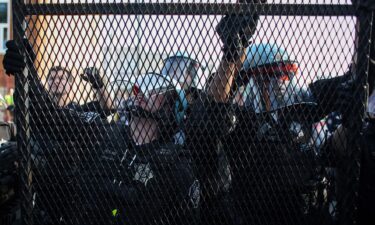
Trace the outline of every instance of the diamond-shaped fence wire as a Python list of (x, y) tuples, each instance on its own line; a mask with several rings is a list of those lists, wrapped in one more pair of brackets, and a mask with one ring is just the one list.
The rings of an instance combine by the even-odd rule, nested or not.
[(14, 38), (19, 51), (27, 57), (18, 64), (25, 72), (16, 74), (16, 105), (17, 145), (21, 155), (20, 169), (20, 186), (16, 191), (18, 198), (10, 208), (21, 208), (19, 217), (26, 224), (236, 224), (354, 224), (357, 220), (361, 149), (359, 141), (367, 103), (367, 76), (372, 14), (364, 7), (353, 6), (348, 0), (250, 2), (222, 1), (141, 1), (13, 1)]

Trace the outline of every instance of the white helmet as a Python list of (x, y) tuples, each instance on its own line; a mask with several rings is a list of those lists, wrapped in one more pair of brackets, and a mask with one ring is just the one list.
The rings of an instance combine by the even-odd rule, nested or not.
[(193, 88), (201, 90), (204, 88), (206, 81), (206, 77), (204, 72), (205, 70), (201, 63), (190, 57), (185, 54), (178, 53), (165, 59), (164, 64), (162, 70), (162, 74), (170, 76), (173, 79), (178, 81), (183, 89), (186, 90)]

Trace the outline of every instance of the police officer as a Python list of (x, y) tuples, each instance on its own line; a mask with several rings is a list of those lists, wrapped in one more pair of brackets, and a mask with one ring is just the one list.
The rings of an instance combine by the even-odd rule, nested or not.
[(173, 56), (165, 60), (164, 73), (178, 80), (187, 92), (187, 97), (189, 104), (188, 111), (184, 125), (183, 130), (186, 137), (185, 146), (192, 152), (197, 169), (197, 174), (202, 184), (201, 224), (236, 224), (236, 219), (232, 210), (232, 201), (229, 194), (231, 183), (231, 171), (223, 144), (224, 138), (233, 130), (236, 121), (234, 113), (229, 103), (231, 88), (240, 68), (245, 58), (245, 49), (248, 45), (255, 30), (258, 19), (258, 15), (254, 14), (250, 16), (242, 16), (228, 15), (222, 18), (216, 28), (216, 30), (223, 44), (223, 57), (221, 61), (217, 72), (211, 75), (210, 81), (205, 86), (205, 80), (209, 76), (204, 76), (201, 70), (200, 65), (197, 61), (189, 57), (183, 56)]
[[(248, 57), (244, 64), (238, 84), (244, 86), (242, 95), (244, 107), (238, 111), (240, 122), (235, 132), (238, 138), (234, 140), (233, 152), (230, 158), (234, 158), (233, 175), (233, 185), (236, 195), (237, 208), (245, 210), (239, 213), (240, 223), (246, 224), (250, 221), (255, 224), (265, 223), (274, 224), (299, 224), (311, 222), (308, 217), (315, 211), (309, 204), (314, 200), (310, 198), (314, 176), (315, 164), (315, 151), (309, 144), (311, 124), (319, 120), (332, 111), (339, 110), (341, 105), (337, 97), (337, 89), (348, 76), (319, 81), (310, 85), (309, 89), (300, 89), (295, 79), (298, 74), (298, 64), (290, 58), (286, 51), (274, 44), (254, 44), (249, 47), (247, 53)], [(333, 93), (326, 93), (327, 87), (333, 88)], [(248, 213), (250, 210), (256, 213)], [(249, 127), (249, 123), (254, 125)]]
[[(350, 141), (353, 137), (352, 131), (353, 129), (352, 118), (350, 105), (351, 106), (355, 105), (359, 98), (354, 89), (354, 83), (350, 83), (345, 89), (352, 91), (347, 94), (342, 94), (341, 97), (343, 104), (348, 110), (344, 110), (342, 123), (334, 132), (327, 141), (323, 147), (323, 149), (327, 154), (331, 164), (333, 163), (335, 167), (341, 166), (341, 170), (337, 170), (335, 178), (336, 192), (338, 217), (339, 221), (346, 222), (347, 215), (342, 215), (356, 213), (357, 218), (353, 218), (360, 224), (372, 224), (375, 222), (374, 211), (372, 205), (375, 200), (374, 181), (373, 183), (375, 162), (374, 156), (375, 152), (374, 145), (375, 129), (374, 117), (375, 93), (372, 85), (370, 83), (370, 95), (368, 101), (368, 109), (363, 126), (360, 128), (362, 133), (357, 141), (361, 151), (359, 185), (358, 194), (358, 212), (353, 212), (353, 208), (349, 208), (346, 204), (347, 203), (346, 196), (352, 191), (356, 191), (350, 186), (350, 190), (347, 189), (348, 178), (347, 169), (348, 161), (352, 156), (348, 155), (351, 151)], [(370, 67), (369, 74), (373, 74), (374, 66), (370, 60)]]
[[(150, 142), (155, 141), (160, 137), (163, 137), (170, 141), (170, 135), (151, 135), (145, 132), (146, 126), (149, 132), (160, 130), (156, 133), (170, 134), (174, 132), (174, 124), (180, 120), (184, 107), (184, 101), (179, 90), (174, 96), (180, 96), (176, 102), (169, 104), (169, 110), (164, 110), (164, 102), (160, 99), (154, 97), (159, 90), (149, 90), (143, 87), (139, 81), (135, 87), (138, 98), (134, 100), (138, 104), (133, 104), (134, 109), (131, 110), (131, 137), (132, 143), (130, 147), (119, 154), (109, 150), (109, 156), (103, 156), (105, 160), (112, 160), (110, 156), (116, 156), (113, 160), (119, 159), (120, 163), (112, 163), (120, 166), (117, 170), (119, 178), (114, 180), (109, 185), (106, 178), (102, 187), (97, 193), (106, 196), (117, 196), (107, 198), (112, 204), (108, 204), (115, 206), (119, 199), (123, 199), (130, 196), (134, 189), (145, 189), (154, 196), (160, 199), (154, 198), (158, 202), (157, 206), (165, 206), (165, 202), (173, 204), (167, 205), (174, 207), (152, 208), (148, 201), (140, 201), (141, 205), (147, 202), (147, 206), (143, 207), (145, 209), (152, 212), (149, 217), (144, 218), (144, 213), (136, 213), (126, 214), (133, 205), (124, 208), (120, 206), (112, 210), (112, 215), (127, 215), (117, 217), (121, 221), (125, 218), (138, 223), (145, 220), (145, 224), (149, 224), (157, 218), (161, 219), (162, 223), (167, 223), (175, 218), (188, 214), (191, 210), (184, 210), (175, 214), (177, 217), (171, 217), (172, 213), (171, 209), (188, 208), (179, 206), (181, 204), (186, 206), (188, 202), (192, 202), (194, 207), (198, 205), (200, 185), (195, 179), (193, 183), (189, 183), (188, 193), (185, 188), (180, 188), (179, 182), (178, 178), (176, 182), (175, 167), (176, 163), (172, 163), (168, 166), (172, 170), (166, 171), (163, 166), (169, 164), (162, 161), (163, 157), (153, 157), (157, 162), (153, 161), (149, 162), (146, 160), (149, 152), (157, 156), (164, 155), (173, 161), (176, 157), (176, 152), (179, 153), (178, 149), (174, 148), (171, 151), (165, 148), (156, 148), (161, 145)], [(194, 147), (196, 157), (204, 168), (200, 177), (209, 178), (214, 170), (216, 175), (216, 161), (210, 163), (210, 156), (216, 155), (216, 148), (221, 146), (219, 140), (223, 135), (229, 132), (233, 122), (233, 118), (232, 114), (228, 113), (225, 104), (228, 99), (230, 88), (236, 70), (243, 60), (243, 48), (248, 45), (248, 39), (254, 31), (257, 19), (254, 17), (243, 17), (239, 22), (235, 17), (227, 16), (222, 20), (217, 29), (222, 38), (224, 45), (224, 55), (218, 76), (213, 77), (212, 85), (208, 85), (208, 95), (204, 95), (191, 109), (191, 112), (188, 117), (189, 121), (185, 127), (187, 135), (187, 139), (192, 143), (197, 143)], [(102, 208), (103, 204), (99, 204), (96, 200), (101, 198), (95, 195), (95, 191), (88, 202), (83, 202), (83, 205), (94, 205), (94, 208)], [(160, 190), (160, 184), (163, 180), (170, 181), (167, 189), (171, 194), (170, 198), (164, 195), (165, 193)], [(203, 199), (210, 197), (210, 185), (207, 181), (212, 179), (204, 179), (206, 184), (201, 186), (205, 193)], [(129, 175), (132, 181), (138, 182), (135, 187), (131, 185), (128, 189), (120, 186), (126, 182)], [(91, 191), (83, 187), (87, 180), (84, 179), (76, 186), (83, 191), (83, 195)], [(165, 114), (173, 116), (177, 120), (169, 119), (162, 124), (158, 118)], [(92, 169), (83, 170), (86, 176), (78, 176), (90, 179)], [(152, 187), (157, 187), (158, 191), (148, 191), (146, 186), (153, 183)], [(68, 220), (68, 223), (73, 223), (78, 221), (73, 218), (66, 217), (61, 220)], [(204, 123), (207, 123), (213, 127), (209, 131), (203, 127)], [(92, 210), (84, 207), (84, 213), (80, 214), (84, 216)], [(100, 221), (108, 221), (106, 212), (101, 214), (104, 218)], [(172, 173), (162, 178), (159, 174), (163, 172)], [(162, 107), (152, 107), (154, 100)], [(194, 131), (199, 131), (203, 136), (197, 137)], [(185, 179), (186, 176), (177, 176), (184, 177), (183, 183), (186, 183), (192, 179)], [(224, 128), (217, 131), (211, 132), (220, 126)], [(136, 154), (132, 154), (126, 153), (135, 149)], [(132, 174), (127, 171), (128, 168), (136, 172)], [(208, 137), (207, 140), (200, 140), (204, 135)], [(162, 129), (156, 129), (157, 125), (162, 125)], [(79, 204), (82, 205), (81, 199), (77, 198)], [(164, 126), (166, 122), (170, 122), (168, 126)], [(126, 171), (124, 174), (122, 168), (124, 166)], [(185, 199), (184, 201), (175, 201), (179, 199)], [(72, 202), (72, 205), (77, 205), (77, 202)], [(184, 170), (188, 175), (189, 169)], [(240, 26), (233, 25), (240, 22)], [(219, 119), (215, 115), (222, 115)], [(186, 193), (190, 197), (186, 200)], [(133, 207), (140, 210), (142, 207)], [(210, 147), (208, 153), (206, 147)], [(138, 158), (141, 161), (134, 161)], [(226, 29), (231, 29), (229, 33)], [(212, 203), (210, 207), (215, 207)], [(156, 119), (158, 123), (154, 123)], [(106, 173), (104, 177), (108, 177)], [(117, 184), (116, 188), (113, 184)]]
[[(361, 169), (360, 176), (359, 200), (358, 215), (358, 220), (359, 224), (373, 224), (375, 221), (375, 217), (374, 215), (375, 211), (372, 206), (375, 201), (375, 185), (374, 181), (375, 173), (375, 142), (374, 144), (375, 136), (375, 91), (372, 91), (372, 94), (369, 99), (369, 112), (367, 121), (365, 126), (361, 143), (362, 143)], [(375, 70), (371, 70), (372, 74)], [(374, 67), (374, 65), (371, 66)]]
[[(90, 183), (92, 188), (96, 189), (100, 198), (95, 197), (95, 192), (90, 194), (90, 187), (86, 188), (85, 194), (90, 196), (86, 199), (91, 200), (87, 205), (91, 208), (86, 212), (91, 216), (96, 214), (100, 215), (98, 220), (108, 223), (131, 224), (197, 224), (200, 202), (200, 184), (194, 173), (194, 163), (189, 152), (184, 149), (180, 142), (180, 127), (186, 111), (187, 104), (184, 92), (179, 86), (178, 82), (156, 73), (149, 73), (140, 75), (133, 85), (131, 103), (127, 106), (130, 113), (129, 129), (125, 131), (127, 136), (109, 139), (108, 142), (122, 142), (123, 146), (114, 146), (106, 145), (104, 152), (95, 163), (99, 165), (99, 168), (84, 169), (86, 175), (81, 178), (83, 183)], [(104, 177), (98, 183), (91, 178)]]
[[(238, 108), (237, 112), (239, 123), (232, 135), (227, 140), (233, 171), (233, 193), (235, 200), (237, 224), (303, 224), (301, 217), (304, 211), (302, 195), (301, 190), (303, 186), (298, 184), (308, 177), (308, 168), (310, 164), (302, 165), (306, 153), (297, 152), (293, 143), (292, 133), (295, 129), (289, 121), (284, 121), (283, 114), (276, 111), (294, 102), (294, 93), (289, 88), (289, 84), (296, 73), (297, 66), (294, 61), (290, 60), (289, 55), (279, 46), (271, 44), (251, 44), (247, 50), (247, 57), (237, 82), (244, 92), (235, 94), (241, 96), (242, 101), (235, 101)], [(302, 132), (300, 123), (299, 132)]]
[[(36, 56), (31, 46), (25, 38), (23, 42), (28, 54), (27, 61), (23, 60), (24, 57), (20, 54), (20, 46), (15, 41), (11, 40), (6, 43), (7, 51), (3, 61), (5, 70), (8, 75), (18, 73), (23, 73), (22, 69), (27, 65), (30, 70), (30, 74), (33, 79), (31, 85), (33, 88), (31, 92), (34, 95), (41, 94), (43, 98), (49, 98), (47, 102), (52, 101), (55, 106), (61, 107), (73, 108), (79, 104), (73, 101), (76, 97), (71, 95), (77, 91), (73, 89), (75, 79), (69, 69), (59, 66), (52, 67), (48, 72), (47, 77), (47, 84), (45, 89), (40, 82), (40, 79), (33, 65)], [(110, 109), (112, 104), (108, 91), (106, 90), (107, 82), (108, 84), (106, 77), (101, 75), (98, 69), (92, 67), (84, 68), (83, 74), (80, 75), (82, 80), (90, 83), (97, 97), (98, 101), (87, 102), (81, 106), (82, 110), (80, 111), (94, 111), (95, 108), (106, 110)], [(45, 96), (48, 92), (49, 96)]]
[[(51, 68), (47, 77), (47, 89), (41, 84), (40, 79), (33, 66), (35, 56), (28, 42), (24, 41), (28, 56), (25, 61), (15, 41), (9, 41), (3, 63), (7, 74), (20, 74), (27, 65), (31, 76), (28, 76), (30, 87), (29, 91), (30, 101), (30, 115), (31, 145), (35, 162), (34, 179), (39, 182), (35, 189), (36, 203), (34, 207), (45, 210), (45, 217), (50, 217), (53, 223), (64, 223), (71, 218), (71, 213), (78, 210), (72, 203), (75, 191), (72, 174), (78, 167), (83, 156), (94, 153), (98, 148), (96, 141), (92, 141), (93, 136), (102, 138), (103, 129), (99, 129), (101, 123), (109, 112), (108, 106), (111, 102), (105, 89), (105, 81), (95, 69), (91, 68), (85, 69), (82, 78), (89, 81), (100, 98), (96, 101), (81, 105), (72, 101), (74, 78), (69, 70), (59, 66)], [(49, 203), (54, 200), (54, 204)]]
[[(198, 162), (197, 165), (198, 176), (200, 176), (201, 181), (209, 193), (210, 197), (209, 198), (205, 192), (206, 198), (202, 205), (201, 211), (202, 219), (202, 223), (225, 223), (225, 221), (232, 222), (230, 210), (231, 210), (229, 192), (231, 181), (231, 175), (229, 161), (223, 148), (219, 147), (209, 161), (210, 164), (205, 164), (208, 162), (203, 162), (201, 156), (195, 155), (195, 161)], [(185, 91), (190, 108), (205, 94), (206, 80), (208, 75), (201, 63), (196, 60), (187, 54), (178, 53), (165, 59), (162, 73), (178, 81)], [(195, 152), (197, 147), (187, 139), (185, 146), (189, 146)], [(185, 137), (186, 130), (182, 130), (183, 137)], [(203, 173), (206, 173), (210, 176), (205, 177)], [(208, 127), (205, 129), (213, 129), (213, 127)]]
[(97, 100), (80, 104), (74, 101), (74, 95), (77, 90), (74, 89), (74, 77), (69, 69), (59, 66), (52, 67), (47, 74), (47, 82), (46, 88), (42, 85), (41, 81), (34, 67), (35, 54), (27, 40), (23, 40), (28, 56), (25, 61), (20, 51), (20, 46), (14, 41), (8, 41), (6, 45), (7, 49), (3, 62), (7, 74), (20, 74), (26, 66), (29, 70), (29, 77), (30, 89), (29, 93), (31, 102), (30, 107), (31, 118), (30, 123), (31, 128), (39, 132), (32, 132), (32, 136), (43, 135), (49, 139), (62, 140), (76, 140), (81, 138), (77, 131), (83, 129), (78, 123), (89, 124), (96, 120), (102, 119), (109, 115), (111, 110), (112, 100), (109, 96), (106, 86), (107, 82), (104, 76), (101, 76), (98, 70), (92, 67), (86, 68), (81, 76), (82, 80), (88, 81), (97, 96)]
[[(375, 184), (374, 180), (375, 174), (375, 142), (374, 144), (375, 136), (375, 69), (375, 36), (372, 35), (371, 45), (370, 61), (369, 72), (369, 89), (371, 94), (369, 98), (368, 109), (368, 123), (365, 129), (364, 136), (362, 153), (361, 170), (360, 183), (359, 206), (359, 224), (373, 224), (375, 221), (375, 211), (373, 205), (375, 201)], [(372, 34), (374, 34), (375, 30), (375, 27), (373, 23), (372, 30)], [(373, 9), (375, 6), (373, 3)]]
[[(375, 149), (374, 145), (375, 135), (375, 58), (375, 36), (371, 35), (370, 55), (368, 76), (369, 94), (367, 109), (367, 113), (361, 136), (359, 141), (361, 152), (359, 186), (357, 224), (375, 224), (375, 210), (373, 206), (375, 199), (375, 184), (374, 180), (375, 174)], [(348, 142), (351, 138), (351, 124), (345, 123), (351, 121), (345, 121), (340, 128), (335, 133), (327, 145), (333, 152), (340, 153), (341, 157), (346, 155), (341, 153), (349, 147), (350, 147)], [(366, 9), (375, 10), (375, 3), (372, 1), (365, 1), (353, 1), (353, 4), (358, 4), (358, 6)], [(355, 95), (344, 95), (343, 97), (347, 105), (351, 106), (356, 104), (359, 98)], [(372, 35), (375, 31), (375, 26), (372, 24)], [(349, 85), (349, 88), (354, 89), (354, 88)]]
[[(185, 156), (192, 155), (193, 161), (188, 168), (193, 168), (196, 173), (198, 179), (191, 183), (188, 178), (183, 179), (190, 185), (189, 190), (189, 201), (196, 205), (199, 200), (201, 218), (199, 222), (203, 224), (233, 224), (232, 215), (227, 213), (231, 203), (228, 196), (224, 192), (228, 191), (230, 184), (230, 170), (220, 140), (233, 127), (233, 115), (229, 112), (225, 103), (219, 103), (214, 100), (214, 95), (209, 95), (203, 91), (204, 79), (201, 66), (197, 61), (182, 55), (178, 55), (167, 58), (161, 74), (148, 74), (140, 76), (133, 88), (134, 99), (129, 106), (131, 119), (129, 124), (133, 149), (140, 149), (135, 152), (155, 152), (154, 157), (159, 158), (160, 147), (163, 154), (170, 154), (170, 152), (185, 152)], [(225, 63), (233, 68), (236, 63), (241, 64), (242, 44), (238, 40), (237, 44), (226, 50)], [(155, 187), (162, 186), (157, 180), (159, 168), (151, 163), (147, 170), (148, 174), (139, 177), (145, 177), (140, 181), (147, 182), (155, 181)], [(223, 70), (212, 79), (217, 82), (221, 79), (225, 79), (222, 83), (228, 82), (225, 76), (234, 76), (233, 71)], [(224, 91), (212, 90), (217, 87), (208, 86), (220, 99), (229, 94)], [(166, 185), (171, 176), (160, 174)], [(175, 198), (171, 206), (184, 202), (184, 200)], [(166, 98), (172, 96), (170, 87), (174, 93), (175, 99), (169, 100), (165, 104)], [(226, 17), (220, 22), (228, 24), (230, 17)], [(232, 38), (241, 38), (238, 32), (232, 34)], [(184, 187), (174, 182), (169, 189), (175, 187)], [(178, 223), (184, 222), (183, 217), (178, 217)], [(247, 22), (254, 26), (255, 21), (251, 20)], [(146, 168), (145, 163), (141, 163), (141, 168)], [(222, 135), (215, 130), (222, 130)], [(225, 88), (232, 84), (224, 84)], [(232, 44), (230, 39), (227, 44)], [(186, 187), (179, 190), (187, 190)], [(168, 208), (168, 212), (174, 208)], [(170, 215), (169, 220), (174, 219)], [(228, 58), (232, 61), (227, 62)]]
[(231, 174), (227, 158), (223, 144), (227, 135), (233, 130), (236, 123), (236, 118), (230, 103), (231, 88), (246, 57), (245, 50), (255, 31), (258, 20), (258, 16), (255, 12), (248, 16), (238, 15), (228, 15), (224, 16), (216, 27), (216, 30), (223, 44), (223, 57), (219, 64), (218, 71), (210, 76), (210, 80), (200, 92), (198, 86), (204, 84), (204, 80), (198, 75), (198, 80), (196, 75), (199, 70), (199, 63), (188, 57), (175, 56), (166, 60), (163, 72), (176, 79), (180, 82), (182, 87), (187, 91), (187, 97), (189, 105), (183, 129), (186, 138), (184, 146), (191, 151), (197, 168), (197, 174), (202, 185), (201, 218), (201, 224), (237, 224), (237, 220), (232, 210), (232, 200), (228, 194), (231, 184)]

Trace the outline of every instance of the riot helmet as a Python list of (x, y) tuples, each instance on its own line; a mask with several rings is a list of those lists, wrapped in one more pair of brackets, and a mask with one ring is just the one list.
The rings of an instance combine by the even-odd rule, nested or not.
[(242, 95), (245, 106), (253, 107), (256, 112), (261, 112), (274, 110), (293, 103), (295, 97), (295, 93), (294, 89), (296, 84), (292, 82), (298, 70), (298, 64), (294, 61), (292, 61), (286, 51), (275, 44), (252, 44), (247, 50), (247, 57), (242, 67), (240, 78), (246, 80)]
[(180, 87), (179, 83), (170, 77), (155, 73), (149, 73), (138, 76), (132, 87), (132, 95), (130, 103), (128, 105), (131, 117), (145, 118), (150, 119), (150, 118), (155, 120), (165, 127), (171, 128), (171, 126), (179, 126), (182, 122), (188, 105), (185, 96), (184, 90)]
[(165, 59), (162, 70), (162, 75), (167, 75), (173, 79), (179, 82), (180, 86), (186, 91), (189, 92), (193, 90), (201, 90), (204, 88), (206, 76), (204, 75), (205, 70), (201, 63), (185, 54), (179, 53), (171, 56)]

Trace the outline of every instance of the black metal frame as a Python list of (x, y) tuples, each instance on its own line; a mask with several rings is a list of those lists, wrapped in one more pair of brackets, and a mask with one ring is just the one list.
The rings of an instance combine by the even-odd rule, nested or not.
[[(360, 9), (360, 14), (355, 7), (351, 5), (335, 5), (313, 4), (306, 5), (284, 4), (215, 4), (192, 3), (190, 4), (148, 3), (141, 3), (121, 4), (113, 3), (89, 4), (85, 3), (79, 4), (24, 4), (22, 0), (13, 0), (13, 29), (15, 39), (19, 41), (23, 38), (25, 31), (22, 25), (27, 16), (40, 15), (88, 15), (97, 14), (101, 15), (116, 14), (148, 14), (171, 15), (211, 15), (234, 14), (245, 14), (250, 12), (257, 11), (259, 15), (274, 16), (287, 16), (357, 16), (360, 25), (359, 36), (358, 59), (357, 70), (357, 74), (360, 78), (359, 88), (365, 95), (358, 103), (360, 111), (356, 120), (362, 122), (365, 112), (365, 103), (366, 99), (369, 58), (371, 31), (371, 23), (372, 13), (364, 9)], [(21, 195), (24, 197), (22, 203), (23, 224), (33, 224), (32, 217), (32, 181), (31, 183), (32, 166), (30, 148), (29, 118), (28, 101), (28, 78), (27, 73), (16, 75), (16, 122), (18, 129), (17, 140), (22, 159), (20, 172), (21, 178)], [(357, 143), (353, 140), (353, 164), (356, 178), (359, 178), (359, 168), (360, 150)], [(354, 220), (355, 211), (350, 215), (345, 216)], [(352, 184), (354, 188), (358, 186), (358, 181), (356, 184)], [(353, 197), (359, 196), (356, 191)]]
[(127, 3), (113, 3), (94, 4), (86, 3), (81, 4), (29, 4), (22, 7), (26, 15), (63, 15), (116, 14), (149, 14), (172, 15), (200, 15), (239, 14), (244, 14), (256, 11), (261, 15), (271, 15), (310, 16), (349, 16), (354, 15), (354, 7), (351, 5), (333, 5), (315, 4), (303, 5), (281, 4), (274, 4), (270, 5), (262, 4), (219, 4), (189, 3)]

